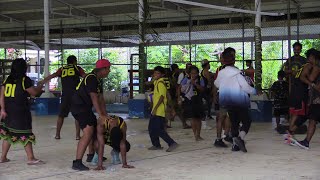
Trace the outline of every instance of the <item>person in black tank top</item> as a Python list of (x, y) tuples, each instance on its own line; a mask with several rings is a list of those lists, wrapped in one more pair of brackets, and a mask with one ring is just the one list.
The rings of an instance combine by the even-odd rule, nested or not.
[[(85, 76), (76, 88), (76, 91), (72, 98), (71, 112), (74, 117), (79, 123), (80, 128), (83, 130), (83, 135), (80, 139), (77, 148), (76, 158), (73, 162), (72, 168), (75, 170), (85, 171), (90, 169), (83, 164), (82, 159), (89, 143), (97, 140), (96, 137), (97, 123), (103, 124), (102, 120), (105, 120), (107, 115), (105, 106), (105, 99), (104, 101), (101, 79), (107, 77), (110, 71), (111, 63), (106, 59), (101, 59), (96, 62), (96, 68), (90, 73)], [(99, 149), (96, 149), (97, 152), (103, 151), (104, 141), (98, 138)], [(94, 107), (99, 116), (99, 121), (97, 122), (97, 118), (94, 114), (92, 108)], [(99, 162), (97, 170), (101, 170), (104, 169)]]
[[(84, 77), (85, 73), (83, 69), (79, 66), (77, 66), (77, 58), (72, 55), (67, 58), (67, 65), (62, 67), (57, 70), (57, 72), (47, 77), (46, 80), (49, 80), (56, 77), (60, 77), (61, 78), (62, 88), (62, 95), (61, 99), (60, 110), (57, 121), (57, 126), (55, 139), (60, 139), (60, 134), (62, 126), (63, 126), (64, 118), (69, 116), (68, 115), (71, 107), (72, 97), (76, 90), (76, 86), (78, 85), (80, 81), (80, 77)], [(76, 140), (80, 140), (80, 130), (79, 126), (78, 121), (75, 121), (76, 131)]]
[(44, 162), (34, 157), (32, 146), (35, 142), (35, 136), (32, 131), (32, 119), (30, 110), (29, 99), (28, 101), (29, 96), (37, 96), (42, 93), (42, 89), (45, 81), (40, 81), (37, 87), (34, 87), (30, 78), (26, 75), (27, 65), (24, 59), (20, 58), (12, 61), (11, 73), (3, 83), (1, 87), (1, 110), (0, 133), (0, 137), (3, 141), (2, 148), (2, 155), (0, 161), (1, 163), (8, 162), (7, 154), (9, 150), (11, 145), (20, 144), (25, 148), (27, 154), (28, 160), (27, 164), (30, 165), (39, 164), (43, 164)]
[(306, 138), (302, 141), (297, 141), (298, 146), (299, 146), (305, 149), (309, 149), (309, 144), (314, 134), (316, 128), (317, 122), (320, 122), (320, 70), (320, 65), (319, 67), (320, 61), (320, 52), (316, 50), (313, 50), (310, 56), (309, 60), (312, 65), (312, 71), (310, 75), (305, 79), (304, 80), (309, 86), (309, 107), (309, 111), (308, 113), (309, 117), (309, 121), (308, 130)]
[(200, 74), (203, 80), (204, 80), (205, 86), (205, 91), (201, 94), (203, 94), (203, 98), (205, 99), (207, 107), (207, 118), (212, 119), (211, 112), (212, 105), (213, 101), (212, 96), (213, 98), (212, 91), (212, 84), (213, 76), (210, 74), (213, 74), (209, 71), (210, 69), (210, 65), (209, 61), (205, 59), (205, 60), (202, 61), (202, 67), (203, 69)]

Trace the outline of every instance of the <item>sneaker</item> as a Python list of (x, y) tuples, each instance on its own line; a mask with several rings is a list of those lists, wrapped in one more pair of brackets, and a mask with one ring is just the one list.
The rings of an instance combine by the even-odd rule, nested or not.
[(191, 129), (191, 126), (186, 124), (183, 126), (183, 129)]
[(297, 140), (296, 140), (293, 138), (288, 138), (290, 139), (285, 139), (284, 143), (289, 145), (292, 146), (297, 146)]
[(287, 134), (286, 136), (285, 134), (285, 139), (284, 143), (292, 146), (298, 146), (297, 143), (298, 142), (294, 137), (293, 135)]
[(285, 134), (287, 130), (286, 126), (280, 125), (276, 128), (274, 129), (280, 134)]
[(79, 161), (75, 160), (73, 162), (72, 169), (75, 170), (84, 171), (88, 171), (89, 169), (89, 168), (85, 166), (82, 162), (83, 161)]
[(173, 143), (173, 145), (172, 143), (166, 151), (167, 152), (171, 152), (176, 149), (179, 145), (177, 143)]
[(306, 140), (302, 140), (304, 141), (297, 141), (296, 144), (300, 147), (304, 149), (307, 149), (308, 151), (309, 147), (309, 142)]
[(227, 136), (223, 139), (226, 141), (232, 144), (233, 144), (233, 140), (232, 137), (228, 136)]
[(217, 147), (227, 148), (228, 146), (224, 143), (222, 139), (216, 139), (214, 143), (214, 146)]
[(86, 162), (91, 162), (94, 156), (94, 154), (87, 154), (87, 157)]
[(238, 146), (234, 144), (233, 143), (232, 148), (231, 150), (235, 152), (237, 151), (241, 151), (240, 150), (239, 146)]
[(294, 136), (288, 133), (287, 133), (283, 135), (284, 140), (287, 140), (293, 137)]
[(247, 152), (247, 149), (246, 149), (244, 141), (239, 137), (236, 137), (235, 140), (236, 145), (239, 146), (240, 150), (244, 152)]
[(149, 147), (148, 150), (162, 150), (163, 148), (164, 147), (160, 147), (152, 146), (153, 147)]

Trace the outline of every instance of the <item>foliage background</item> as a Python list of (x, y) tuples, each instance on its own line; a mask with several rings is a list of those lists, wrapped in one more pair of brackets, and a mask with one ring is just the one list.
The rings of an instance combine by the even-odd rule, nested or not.
[[(211, 71), (215, 72), (216, 68), (220, 66), (219, 58), (222, 51), (227, 47), (232, 47), (236, 49), (236, 66), (240, 69), (245, 68), (242, 59), (247, 60), (254, 59), (254, 52), (252, 51), (253, 43), (247, 42), (244, 43), (244, 53), (243, 55), (242, 42), (234, 42), (236, 43), (202, 44), (192, 45), (191, 54), (191, 59), (192, 63), (201, 69), (201, 60), (208, 59), (211, 63)], [(107, 90), (119, 90), (128, 83), (128, 72), (130, 61), (130, 55), (138, 51), (137, 47), (132, 48), (103, 48), (103, 58), (109, 59), (113, 65), (108, 78), (104, 81), (104, 85)], [(288, 50), (286, 41), (264, 41), (262, 45), (263, 50), (262, 59), (262, 87), (265, 89), (269, 89), (273, 82), (277, 80), (277, 72), (281, 69), (283, 64), (287, 58)], [(78, 57), (78, 64), (87, 72), (91, 72), (98, 58), (98, 48), (93, 48), (91, 49), (72, 49), (64, 50), (63, 55), (63, 64), (66, 64), (66, 58), (70, 55), (74, 55)], [(162, 65), (167, 68), (170, 66), (169, 55), (169, 46), (150, 46), (146, 48), (148, 64), (147, 68), (152, 69), (158, 65)], [(188, 45), (172, 45), (172, 63), (177, 63), (182, 70), (185, 66), (185, 63), (190, 61)], [(302, 56), (308, 49), (313, 48), (320, 50), (320, 39), (307, 39), (301, 41), (303, 45)], [(50, 72), (53, 73), (62, 65), (62, 61), (56, 61), (50, 63)], [(7, 58), (11, 59), (24, 55), (24, 49), (14, 54), (7, 53)], [(0, 59), (4, 59), (5, 55), (5, 50), (0, 48)], [(60, 86), (56, 88), (59, 90)]]

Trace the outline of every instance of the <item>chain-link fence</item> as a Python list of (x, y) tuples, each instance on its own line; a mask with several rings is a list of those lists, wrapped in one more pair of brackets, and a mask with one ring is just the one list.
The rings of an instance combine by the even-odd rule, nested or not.
[[(145, 49), (147, 60), (147, 69), (153, 69), (156, 65), (161, 65), (167, 68), (174, 63), (178, 64), (180, 68), (184, 68), (186, 62), (191, 62), (200, 68), (202, 59), (209, 59), (213, 73), (220, 64), (220, 54), (227, 47), (232, 47), (236, 49), (236, 66), (241, 69), (246, 69), (246, 60), (252, 60), (254, 65), (255, 54), (254, 33), (254, 16), (235, 13), (228, 13), (217, 9), (214, 14), (205, 9), (201, 12), (194, 7), (182, 6), (182, 9), (160, 10), (153, 6), (149, 10), (152, 15), (147, 19)], [(108, 90), (119, 90), (123, 87), (127, 86), (130, 81), (128, 70), (138, 70), (138, 58), (132, 54), (138, 54), (139, 36), (139, 22), (133, 17), (126, 22), (108, 21), (99, 18), (86, 22), (80, 18), (75, 18), (74, 24), (66, 23), (62, 20), (57, 24), (50, 27), (50, 74), (66, 63), (66, 58), (70, 55), (75, 55), (78, 59), (78, 64), (84, 68), (86, 72), (90, 72), (94, 67), (95, 61), (100, 58), (108, 58), (113, 64), (109, 78), (105, 85)], [(262, 58), (262, 70), (263, 88), (268, 89), (276, 79), (277, 73), (289, 56), (290, 47), (297, 39), (304, 45), (302, 54), (311, 47), (320, 49), (320, 42), (318, 38), (320, 31), (320, 13), (301, 9), (300, 13), (296, 6), (292, 5), (290, 20), (288, 20), (287, 11), (283, 11), (285, 15), (272, 17), (268, 16), (262, 16)], [(19, 56), (27, 59), (30, 66), (28, 74), (36, 79), (43, 77), (44, 60), (43, 43), (43, 31), (41, 26), (24, 26), (16, 31), (5, 29), (0, 29), (1, 35), (0, 40), (2, 49), (0, 49), (0, 59), (13, 59)], [(50, 84), (50, 89), (60, 90), (59, 81), (55, 78)], [(134, 83), (138, 83), (137, 72), (132, 76)], [(245, 5), (238, 7), (250, 9), (250, 7)], [(175, 18), (170, 14), (176, 14)], [(179, 11), (179, 15), (174, 11)]]

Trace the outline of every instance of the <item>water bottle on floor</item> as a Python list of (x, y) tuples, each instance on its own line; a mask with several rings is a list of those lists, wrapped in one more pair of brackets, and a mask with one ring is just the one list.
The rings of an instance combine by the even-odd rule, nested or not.
[(112, 165), (111, 165), (107, 167), (106, 171), (107, 173), (114, 172), (116, 171), (116, 167)]
[(95, 153), (93, 159), (92, 157), (91, 165), (96, 166), (98, 163), (98, 155), (99, 154)]
[(112, 160), (112, 164), (117, 165), (117, 164), (121, 164), (120, 157), (119, 156), (119, 152), (113, 149), (111, 152)]

